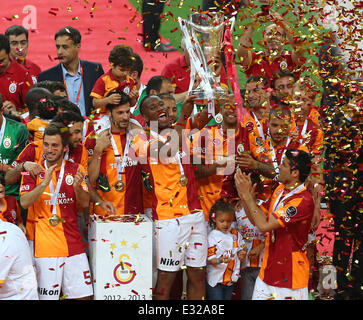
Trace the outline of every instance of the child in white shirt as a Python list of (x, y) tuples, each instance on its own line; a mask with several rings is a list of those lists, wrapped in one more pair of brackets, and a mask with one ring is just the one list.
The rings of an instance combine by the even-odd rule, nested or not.
[(207, 300), (231, 300), (234, 287), (234, 283), (238, 280), (240, 269), (240, 261), (244, 260), (246, 256), (245, 244), (241, 236), (236, 229), (230, 227), (235, 218), (234, 207), (226, 200), (222, 198), (215, 203), (212, 207), (209, 216), (212, 229), (208, 236), (207, 281)]

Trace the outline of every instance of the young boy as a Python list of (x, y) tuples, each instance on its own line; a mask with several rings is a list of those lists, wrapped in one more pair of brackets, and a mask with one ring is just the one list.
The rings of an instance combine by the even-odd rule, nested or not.
[(134, 60), (133, 52), (130, 47), (123, 45), (116, 45), (111, 51), (109, 55), (109, 60), (111, 69), (97, 80), (92, 90), (90, 95), (93, 99), (93, 105), (96, 115), (103, 116), (106, 112), (106, 104), (117, 104), (120, 102), (120, 98), (119, 94), (114, 94), (107, 96), (111, 91), (119, 90), (124, 92), (130, 96), (132, 106), (136, 104), (138, 97), (138, 90), (136, 87), (136, 82), (129, 76)]

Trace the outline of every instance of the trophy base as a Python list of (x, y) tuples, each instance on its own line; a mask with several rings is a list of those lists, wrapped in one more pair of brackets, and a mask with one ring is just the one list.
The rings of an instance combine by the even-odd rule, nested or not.
[[(194, 95), (195, 97), (195, 103), (199, 105), (207, 105), (211, 97), (206, 94), (206, 91), (201, 88), (196, 88), (190, 92), (190, 95)], [(214, 87), (213, 90), (212, 99), (216, 101), (217, 100), (224, 99), (228, 98), (228, 94), (227, 90), (219, 86), (218, 87)]]

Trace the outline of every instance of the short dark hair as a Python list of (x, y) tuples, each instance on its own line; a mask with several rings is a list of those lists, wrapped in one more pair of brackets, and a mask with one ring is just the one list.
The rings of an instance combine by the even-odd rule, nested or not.
[(10, 52), (10, 45), (9, 40), (7, 36), (3, 34), (0, 34), (0, 51), (5, 50), (6, 54), (9, 54)]
[(262, 75), (253, 75), (251, 76), (247, 79), (246, 84), (252, 82), (258, 82), (262, 83), (264, 88), (267, 87), (269, 87), (269, 83), (266, 77)]
[(66, 91), (66, 89), (64, 83), (61, 81), (43, 80), (43, 81), (38, 82), (32, 86), (35, 87), (40, 87), (48, 89), (51, 93), (53, 93), (58, 90), (62, 91)]
[(144, 115), (145, 111), (145, 107), (148, 101), (152, 98), (161, 98), (157, 95), (153, 94), (149, 94), (143, 98), (139, 104), (139, 108), (141, 115)]
[(271, 82), (271, 88), (275, 89), (275, 84), (276, 80), (277, 80), (284, 77), (292, 77), (294, 80), (295, 83), (297, 80), (297, 76), (296, 78), (295, 74), (288, 70), (280, 70), (273, 74)]
[(108, 93), (107, 96), (108, 97), (113, 94), (119, 94), (121, 97), (120, 101), (117, 105), (115, 104), (108, 104), (106, 105), (106, 109), (112, 112), (113, 109), (118, 106), (124, 105), (128, 103), (130, 104), (130, 100), (131, 102), (129, 95), (128, 95), (124, 92), (120, 90), (115, 90)]
[(50, 91), (45, 88), (39, 87), (32, 87), (27, 93), (25, 97), (25, 104), (27, 107), (30, 113), (36, 113), (39, 101), (42, 99), (51, 98), (53, 97), (53, 95)]
[(70, 26), (67, 26), (63, 28), (56, 32), (54, 39), (56, 40), (58, 37), (63, 36), (67, 36), (71, 39), (72, 39), (74, 45), (80, 44), (81, 42), (81, 36), (80, 32), (76, 29)]
[(176, 100), (174, 96), (168, 93), (165, 93), (157, 95), (162, 99), (169, 99), (175, 102), (176, 102)]
[(119, 66), (127, 68), (131, 68), (132, 67), (134, 62), (134, 58), (132, 49), (128, 46), (124, 45), (116, 45), (110, 52), (108, 60), (109, 60), (109, 62), (115, 66)]
[(22, 26), (20, 25), (12, 25), (5, 31), (5, 35), (8, 37), (12, 36), (10, 35), (18, 36), (24, 34), (25, 34), (26, 38), (27, 41), (28, 39), (28, 30)]
[(235, 211), (233, 205), (229, 202), (227, 198), (221, 197), (223, 198), (218, 199), (212, 206), (209, 213), (209, 223), (210, 225), (214, 230), (216, 223), (212, 220), (215, 219), (218, 212), (228, 212), (234, 215), (235, 213)]
[(144, 64), (143, 66), (143, 61), (139, 55), (137, 53), (133, 52), (133, 56), (134, 58), (133, 63), (131, 69), (131, 71), (136, 71), (138, 72), (138, 76), (140, 79), (143, 71)]
[(81, 114), (81, 112), (78, 106), (74, 103), (68, 100), (67, 98), (58, 96), (54, 96), (53, 99), (56, 105), (57, 105), (58, 111), (59, 112), (71, 111), (79, 114), (80, 116)]
[(264, 189), (264, 185), (262, 180), (260, 176), (260, 175), (255, 172), (252, 172), (251, 175), (251, 181), (253, 185), (256, 184), (256, 191), (261, 194), (263, 193)]
[(284, 117), (282, 116), (288, 116), (289, 119), (291, 119), (291, 110), (290, 112), (289, 107), (286, 103), (286, 107), (281, 106), (281, 105), (275, 108), (271, 108), (269, 114), (269, 121), (273, 115), (274, 116), (281, 119)]
[(2, 95), (0, 92), (0, 110), (3, 106), (3, 102)]
[(51, 121), (52, 122), (57, 122), (62, 123), (66, 126), (74, 122), (84, 122), (84, 118), (78, 113), (68, 110), (62, 112), (57, 114)]
[(58, 111), (58, 107), (56, 103), (51, 99), (53, 98), (42, 98), (36, 103), (36, 107), (35, 107), (40, 118), (44, 119), (45, 120), (50, 120), (55, 117)]
[(66, 127), (63, 123), (57, 122), (50, 122), (48, 126), (45, 129), (43, 135), (43, 140), (46, 135), (50, 136), (61, 135), (62, 145), (64, 147), (68, 145), (69, 145), (69, 139), (70, 135), (67, 125)]
[(294, 149), (288, 149), (285, 153), (286, 158), (289, 160), (290, 164), (291, 170), (298, 170), (299, 172), (299, 180), (301, 183), (305, 182), (311, 171), (312, 161), (311, 163), (311, 158), (310, 154), (302, 150)]
[(160, 92), (162, 85), (163, 81), (166, 81), (171, 82), (169, 79), (164, 76), (160, 75), (156, 75), (158, 76), (152, 76), (154, 77), (150, 78), (146, 86), (146, 92), (149, 96), (151, 90), (155, 90), (158, 94)]

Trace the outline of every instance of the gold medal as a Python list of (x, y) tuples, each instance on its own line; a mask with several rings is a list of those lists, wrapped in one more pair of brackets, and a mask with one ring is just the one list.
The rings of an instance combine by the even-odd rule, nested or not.
[(121, 191), (124, 189), (124, 184), (122, 180), (120, 180), (116, 182), (114, 186), (115, 190), (120, 192)]
[(52, 215), (49, 219), (49, 223), (53, 226), (57, 226), (61, 220), (57, 215)]
[(181, 175), (180, 179), (180, 183), (182, 186), (186, 186), (188, 183), (188, 179), (185, 175)]

